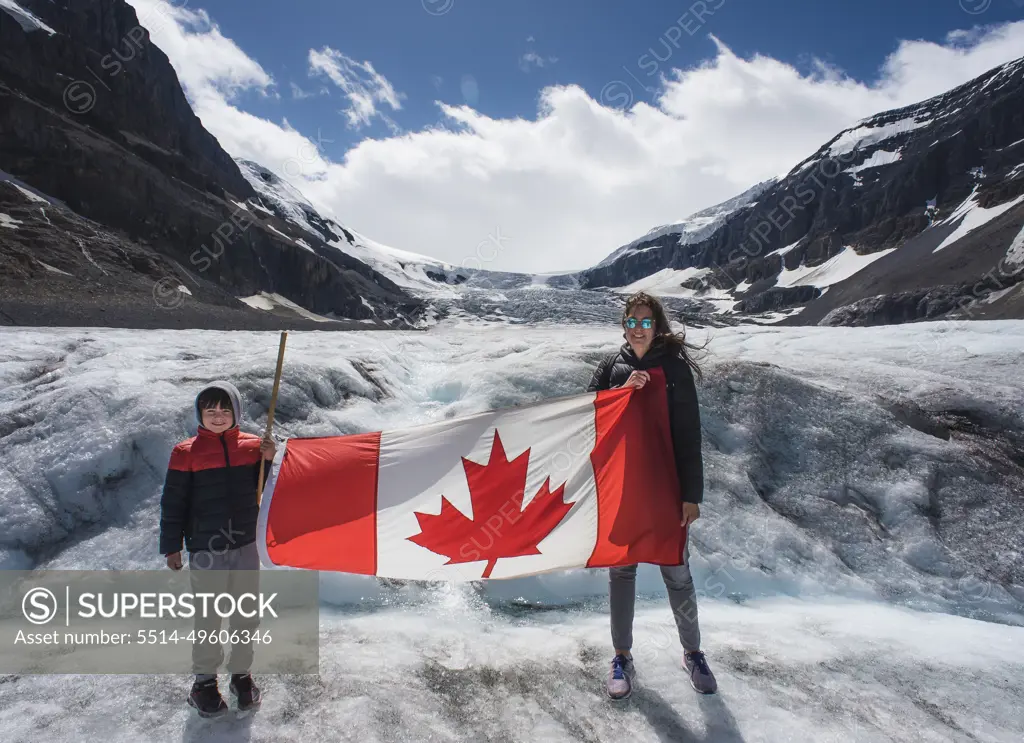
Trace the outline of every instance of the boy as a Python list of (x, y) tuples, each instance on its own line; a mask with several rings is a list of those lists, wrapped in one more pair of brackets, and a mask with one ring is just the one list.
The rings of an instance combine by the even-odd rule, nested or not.
[[(273, 460), (277, 450), (273, 441), (240, 431), (241, 398), (237, 389), (229, 382), (215, 381), (203, 389), (196, 398), (195, 409), (199, 425), (198, 435), (174, 446), (161, 499), (160, 548), (170, 569), (182, 569), (182, 541), (189, 554), (190, 580), (193, 593), (208, 592), (238, 594), (258, 591), (260, 561), (255, 541), (258, 512), (257, 487), (261, 459)], [(187, 701), (203, 717), (217, 716), (228, 710), (218, 689), (216, 673), (225, 656), (219, 642), (200, 642), (198, 636), (193, 644), (192, 659), (195, 682)], [(240, 711), (259, 707), (262, 697), (249, 672), (253, 655), (252, 642), (231, 644), (228, 668), (231, 673), (230, 691), (236, 696)], [(232, 614), (229, 631), (244, 637), (255, 631), (260, 621)], [(202, 618), (197, 610), (194, 631), (219, 632), (221, 617)], [(264, 472), (270, 472), (269, 461)]]

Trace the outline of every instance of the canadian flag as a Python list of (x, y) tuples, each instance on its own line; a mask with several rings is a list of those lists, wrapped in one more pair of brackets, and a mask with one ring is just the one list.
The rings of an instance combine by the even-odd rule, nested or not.
[(643, 563), (680, 565), (687, 532), (681, 525), (681, 500), (670, 435), (664, 375), (656, 367), (643, 389), (625, 388), (578, 395), (397, 430), (332, 437), (288, 439), (279, 452), (261, 499), (257, 543), (264, 564), (407, 579), (450, 581), (512, 578), (559, 570)]

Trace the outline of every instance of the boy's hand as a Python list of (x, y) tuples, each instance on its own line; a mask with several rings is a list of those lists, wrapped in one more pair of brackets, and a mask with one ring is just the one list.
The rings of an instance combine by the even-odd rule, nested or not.
[(178, 572), (182, 567), (182, 559), (181, 552), (179, 551), (166, 556), (166, 562), (168, 567), (173, 570)]
[(683, 511), (682, 526), (687, 527), (699, 518), (700, 518), (700, 510), (698, 504), (683, 502)]
[(264, 459), (269, 460), (273, 460), (276, 455), (276, 443), (270, 438), (264, 437), (261, 441), (260, 449)]

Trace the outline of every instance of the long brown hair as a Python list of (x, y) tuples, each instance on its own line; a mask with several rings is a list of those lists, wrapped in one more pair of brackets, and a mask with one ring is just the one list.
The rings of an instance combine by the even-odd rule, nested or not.
[(645, 292), (636, 292), (627, 299), (621, 319), (621, 323), (625, 331), (625, 321), (637, 306), (647, 306), (653, 315), (655, 336), (652, 342), (652, 348), (656, 345), (663, 345), (676, 352), (686, 363), (699, 381), (703, 381), (703, 373), (694, 357), (694, 352), (705, 350), (707, 345), (698, 346), (687, 341), (685, 329), (678, 333), (673, 332), (667, 314), (661, 301), (656, 297)]

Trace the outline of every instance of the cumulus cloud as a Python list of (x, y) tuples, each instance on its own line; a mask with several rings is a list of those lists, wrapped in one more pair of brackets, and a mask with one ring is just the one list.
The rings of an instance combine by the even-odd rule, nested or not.
[[(498, 230), (503, 237), (502, 251), (485, 251), (485, 268), (541, 272), (585, 268), (656, 226), (675, 221), (788, 170), (842, 130), (875, 113), (928, 98), (1024, 54), (1024, 21), (951, 34), (943, 43), (905, 41), (881, 65), (876, 79), (863, 82), (825, 64), (811, 65), (808, 72), (767, 56), (740, 57), (719, 40), (715, 56), (690, 69), (665, 71), (655, 103), (635, 102), (626, 82), (615, 97), (573, 85), (544, 87), (534, 116), (502, 120), (479, 112), (468, 95), (463, 106), (438, 100), (439, 125), (393, 137), (360, 141), (339, 162), (326, 159), (318, 143), (287, 125), (270, 122), (239, 110), (230, 95), (240, 87), (262, 88), (271, 82), (256, 62), (236, 58), (241, 52), (199, 11), (189, 11), (204, 23), (170, 22), (156, 38), (188, 85), (197, 113), (230, 153), (256, 160), (285, 177), (339, 221), (383, 243), (465, 265), (478, 266), (478, 246)], [(191, 45), (217, 42), (225, 48), (205, 60), (191, 55)], [(158, 4), (163, 0), (136, 0), (135, 4)]]

